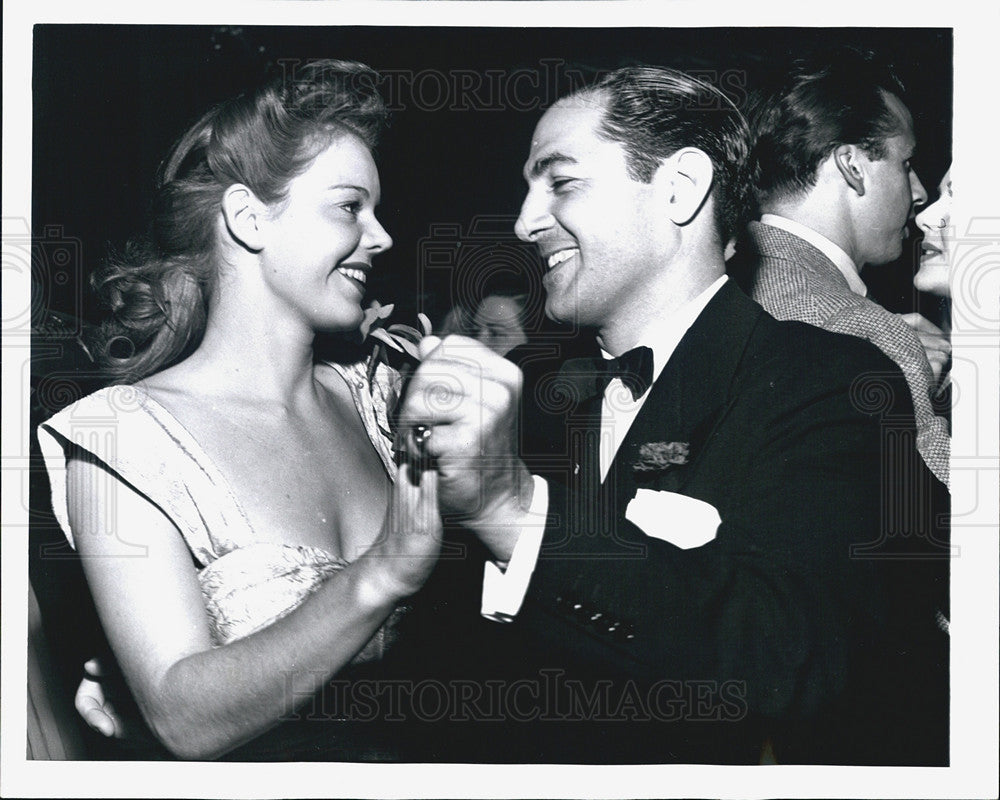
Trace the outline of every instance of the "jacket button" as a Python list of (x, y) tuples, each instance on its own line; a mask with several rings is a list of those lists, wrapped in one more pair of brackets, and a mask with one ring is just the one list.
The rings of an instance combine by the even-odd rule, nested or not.
[(634, 629), (632, 625), (622, 624), (617, 628), (613, 634), (614, 640), (621, 642), (629, 641), (635, 638)]

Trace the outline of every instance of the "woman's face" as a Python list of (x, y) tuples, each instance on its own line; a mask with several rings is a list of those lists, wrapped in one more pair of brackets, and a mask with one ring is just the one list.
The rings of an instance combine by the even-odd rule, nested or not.
[(373, 258), (391, 247), (392, 241), (374, 214), (380, 198), (379, 176), (369, 148), (354, 135), (344, 133), (318, 154), (307, 169), (289, 182), (286, 199), (275, 206), (267, 222), (268, 234), (262, 253), (265, 279), (272, 291), (315, 330), (326, 331), (350, 330), (358, 327), (363, 318), (362, 303)]
[(950, 272), (951, 222), (952, 189), (949, 169), (939, 185), (939, 197), (916, 216), (916, 223), (924, 234), (919, 268), (914, 278), (914, 285), (918, 290), (950, 298), (949, 276)]
[(498, 354), (504, 355), (515, 347), (528, 342), (522, 327), (521, 318), (524, 310), (523, 303), (515, 297), (492, 294), (482, 299), (475, 312), (472, 324), (476, 339)]

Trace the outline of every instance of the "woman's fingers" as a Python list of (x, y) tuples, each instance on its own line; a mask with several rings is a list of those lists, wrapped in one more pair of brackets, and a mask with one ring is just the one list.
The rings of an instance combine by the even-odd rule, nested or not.
[(396, 596), (407, 596), (420, 589), (436, 562), (440, 548), (442, 529), (437, 503), (437, 475), (433, 470), (425, 469), (418, 475), (411, 464), (405, 463), (400, 466), (383, 531), (383, 538), (375, 551), (383, 557), (378, 568)]
[(84, 665), (84, 670), (87, 676), (97, 679), (105, 677), (106, 673), (102, 663), (99, 659), (95, 657), (88, 660)]
[(109, 738), (120, 738), (123, 734), (123, 727), (111, 703), (105, 697), (102, 685), (98, 682), (86, 677), (80, 683), (75, 696), (75, 708), (90, 728)]
[(437, 489), (438, 483), (438, 474), (435, 470), (425, 469), (419, 476), (419, 500), (417, 508), (420, 516), (419, 521), (422, 530), (439, 541), (441, 537), (442, 527), (438, 505)]
[(415, 533), (429, 533), (439, 536), (441, 525), (437, 502), (437, 473), (431, 469), (414, 470), (413, 464), (404, 463), (400, 466), (397, 484), (396, 527), (403, 536)]

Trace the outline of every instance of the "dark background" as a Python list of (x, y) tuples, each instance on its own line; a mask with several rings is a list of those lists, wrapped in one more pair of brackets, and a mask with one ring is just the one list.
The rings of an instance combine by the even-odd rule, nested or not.
[[(142, 232), (155, 168), (173, 141), (207, 106), (259, 81), (265, 69), (286, 59), (341, 58), (365, 61), (387, 77), (383, 90), (396, 112), (379, 152), (383, 194), (380, 216), (396, 245), (378, 261), (368, 296), (429, 313), (436, 322), (455, 299), (465, 297), (484, 269), (533, 270), (534, 254), (513, 242), (511, 227), (524, 193), (520, 171), (539, 112), (568, 88), (598, 71), (640, 61), (700, 71), (738, 102), (788, 55), (839, 42), (871, 48), (893, 61), (907, 88), (919, 140), (916, 168), (932, 197), (950, 158), (952, 90), (952, 31), (937, 29), (811, 29), (805, 28), (587, 29), (39, 25), (34, 28), (33, 234), (44, 242), (36, 251), (34, 310), (54, 310), (95, 322), (101, 313), (86, 287), (86, 277), (112, 247)], [(912, 237), (900, 261), (865, 272), (872, 296), (895, 312), (920, 308), (933, 318), (937, 304), (911, 289), (917, 241)]]

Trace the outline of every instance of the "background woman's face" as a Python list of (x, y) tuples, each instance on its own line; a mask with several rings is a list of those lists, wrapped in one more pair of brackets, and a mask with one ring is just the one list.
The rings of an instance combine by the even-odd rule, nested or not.
[(515, 347), (527, 342), (527, 337), (522, 328), (521, 319), (525, 305), (515, 297), (491, 294), (483, 298), (476, 310), (472, 325), (476, 339), (500, 355), (504, 355)]
[(916, 224), (924, 233), (919, 269), (914, 278), (914, 286), (921, 291), (949, 297), (950, 252), (952, 233), (950, 229), (952, 196), (950, 169), (939, 184), (939, 197), (916, 216)]

